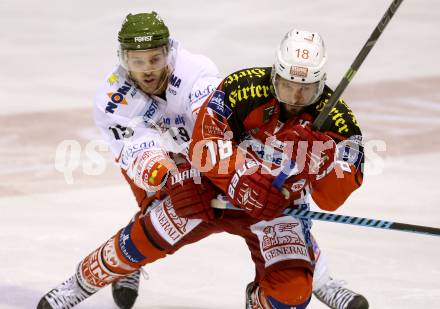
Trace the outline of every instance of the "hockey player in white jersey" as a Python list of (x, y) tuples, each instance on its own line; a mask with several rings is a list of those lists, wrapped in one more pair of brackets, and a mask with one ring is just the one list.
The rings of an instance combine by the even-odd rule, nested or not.
[[(176, 41), (169, 39), (168, 29), (158, 15), (154, 12), (127, 16), (118, 37), (120, 44), (119, 54), (120, 64), (113, 70), (97, 93), (94, 111), (96, 123), (101, 132), (121, 166), (121, 170), (132, 189), (142, 213), (159, 197), (157, 189), (161, 187), (164, 176), (171, 169), (172, 161), (164, 160), (168, 151), (184, 152), (186, 143), (190, 140), (194, 123), (195, 114), (204, 100), (216, 87), (219, 81), (219, 73), (215, 65), (205, 57), (192, 54), (181, 48)], [(38, 305), (38, 309), (57, 308), (71, 308), (97, 290), (97, 287), (85, 287), (78, 284), (78, 276), (74, 276), (45, 295)], [(322, 254), (314, 254), (319, 257), (314, 278), (314, 291), (323, 294), (330, 300), (333, 293), (345, 294), (344, 303), (340, 306), (333, 303), (330, 308), (352, 308), (349, 300), (361, 296), (342, 287), (329, 276), (326, 264)], [(139, 271), (137, 270), (118, 280), (113, 280), (112, 288), (114, 300), (120, 308), (132, 308), (138, 293), (139, 283)], [(104, 247), (100, 247), (101, 251), (97, 250), (92, 253), (105, 252)], [(315, 242), (316, 253), (320, 250)]]
[[(122, 173), (130, 185), (140, 208), (144, 211), (156, 198), (156, 189), (168, 169), (157, 161), (141, 174), (136, 174), (134, 162), (146, 148), (151, 156), (147, 162), (153, 162), (155, 157), (161, 158), (163, 148), (178, 153), (175, 147), (190, 142), (195, 119), (194, 114), (220, 81), (220, 74), (215, 64), (205, 56), (193, 54), (182, 48), (176, 40), (170, 39), (168, 29), (156, 12), (142, 14), (128, 15), (118, 35), (120, 46), (118, 53), (120, 62), (99, 89), (94, 101), (94, 116), (96, 124), (110, 148), (115, 158), (120, 164)], [(136, 299), (139, 283), (139, 270), (134, 274), (114, 283), (112, 289), (114, 300), (122, 308), (131, 308)], [(149, 179), (148, 184), (144, 183), (143, 179)], [(140, 161), (136, 166), (141, 166)]]

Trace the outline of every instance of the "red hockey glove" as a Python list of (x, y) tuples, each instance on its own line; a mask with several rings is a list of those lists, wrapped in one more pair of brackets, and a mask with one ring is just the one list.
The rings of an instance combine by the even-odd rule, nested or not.
[(276, 139), (283, 142), (293, 142), (293, 146), (291, 155), (291, 159), (295, 160), (297, 167), (302, 175), (311, 181), (318, 180), (330, 173), (334, 167), (336, 145), (333, 139), (324, 133), (317, 131), (312, 131), (309, 126), (303, 126), (298, 124), (293, 126), (287, 126), (275, 135)]
[(201, 177), (200, 173), (196, 168), (191, 167), (190, 163), (185, 163), (178, 165), (176, 172), (168, 177), (166, 187), (166, 191), (169, 195), (173, 204), (176, 214), (180, 217), (191, 219), (200, 219), (207, 221), (214, 219), (214, 211), (211, 207), (211, 201), (216, 195), (215, 190), (213, 186), (206, 177)]
[(240, 168), (236, 172), (230, 182), (228, 188), (227, 197), (232, 204), (245, 210), (253, 217), (262, 220), (270, 220), (280, 215), (284, 209), (289, 206), (291, 200), (286, 198), (282, 193), (272, 186), (273, 176), (269, 174), (262, 174), (260, 169), (256, 170), (259, 166), (257, 162), (253, 161), (249, 161)]

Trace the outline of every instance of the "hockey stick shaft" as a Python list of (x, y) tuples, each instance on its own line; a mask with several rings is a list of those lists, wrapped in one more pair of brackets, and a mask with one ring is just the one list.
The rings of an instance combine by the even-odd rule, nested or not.
[(365, 44), (344, 76), (329, 99), (329, 101), (314, 121), (312, 127), (314, 130), (325, 131), (324, 123), (325, 123), (328, 116), (337, 103), (346, 88), (373, 47), (402, 2), (404, 0), (393, 0), (393, 1), (376, 27)]
[[(439, 228), (395, 222), (382, 220), (351, 216), (330, 213), (320, 212), (289, 208), (284, 210), (283, 214), (303, 219), (318, 220), (322, 221), (339, 223), (360, 226), (374, 228), (408, 232), (433, 236), (440, 236), (440, 228)], [(234, 206), (227, 202), (219, 200), (213, 200), (210, 205), (214, 208), (236, 210), (244, 210)]]

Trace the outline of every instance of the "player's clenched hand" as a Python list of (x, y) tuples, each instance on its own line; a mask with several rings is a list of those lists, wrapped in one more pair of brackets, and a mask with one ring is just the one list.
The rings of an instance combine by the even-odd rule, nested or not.
[(328, 174), (334, 167), (336, 145), (333, 139), (324, 133), (317, 131), (313, 131), (310, 127), (297, 124), (292, 126), (287, 125), (275, 135), (276, 139), (285, 143), (291, 143), (291, 159), (295, 160), (299, 172), (311, 181), (318, 180)]
[(211, 207), (211, 201), (216, 195), (215, 190), (213, 186), (206, 177), (201, 177), (200, 173), (197, 169), (192, 167), (189, 163), (183, 163), (177, 166), (177, 170), (168, 177), (166, 187), (166, 191), (169, 195), (176, 213), (180, 217), (192, 219), (200, 219), (207, 221), (214, 219), (214, 211)]
[(252, 160), (247, 162), (240, 168), (236, 172), (229, 183), (227, 197), (232, 204), (245, 210), (253, 217), (262, 220), (270, 220), (280, 215), (284, 209), (289, 206), (291, 200), (286, 198), (283, 194), (271, 185), (274, 179), (273, 175), (262, 173), (258, 163)]

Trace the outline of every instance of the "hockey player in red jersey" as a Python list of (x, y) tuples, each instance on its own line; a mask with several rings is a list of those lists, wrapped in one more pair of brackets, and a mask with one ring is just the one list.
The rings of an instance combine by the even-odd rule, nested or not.
[[(288, 207), (309, 208), (309, 194), (321, 209), (332, 211), (341, 206), (353, 191), (361, 185), (363, 155), (361, 133), (353, 113), (341, 99), (328, 116), (325, 132), (311, 130), (311, 124), (323, 108), (332, 92), (325, 84), (326, 76), (324, 65), (327, 59), (323, 41), (319, 34), (295, 29), (286, 34), (277, 51), (274, 67), (257, 67), (240, 70), (226, 77), (200, 110), (195, 126), (190, 152), (193, 165), (202, 170), (214, 185), (225, 193), (227, 201), (242, 209), (251, 217), (262, 220), (247, 227), (259, 239), (259, 248), (264, 265), (257, 265), (257, 277), (247, 290), (247, 308), (305, 308), (310, 300), (314, 257), (301, 255), (297, 249), (299, 243), (310, 249), (309, 222), (282, 215), (282, 211)], [(337, 308), (344, 302), (343, 308), (368, 308), (366, 298), (359, 296), (351, 303), (344, 298), (343, 292), (329, 293), (325, 288), (314, 295), (333, 308)], [(283, 166), (292, 160), (296, 167), (280, 191), (272, 185)], [(231, 210), (225, 210), (222, 216), (226, 218)]]
[[(177, 129), (170, 132), (173, 140), (188, 141), (192, 131), (193, 121), (189, 116), (199, 108), (201, 99), (211, 92), (216, 85), (215, 72), (205, 63), (209, 70), (201, 70), (197, 80), (185, 74), (180, 82), (178, 68), (182, 69), (182, 62), (175, 61), (175, 71), (167, 71), (172, 60), (165, 60), (166, 66), (157, 65), (157, 72), (146, 77), (142, 73), (143, 68), (131, 71), (127, 68), (145, 65), (145, 59), (153, 60), (158, 55), (150, 52), (142, 53), (142, 43), (148, 42), (149, 33), (142, 32), (132, 38), (137, 38), (137, 46), (141, 46), (139, 54), (123, 48), (120, 53), (122, 66), (117, 68), (108, 79), (108, 84), (115, 87), (114, 91), (104, 88), (97, 97), (95, 116), (98, 126), (109, 141), (113, 151), (118, 157), (125, 176), (131, 185), (142, 211), (138, 212), (130, 223), (105, 243), (80, 262), (75, 275), (45, 295), (37, 308), (71, 308), (101, 288), (122, 278), (133, 276), (141, 266), (173, 253), (181, 247), (205, 237), (212, 233), (225, 231), (245, 237), (250, 245), (256, 249), (259, 245), (259, 239), (247, 228), (261, 220), (234, 212), (223, 212), (209, 208), (210, 202), (220, 191), (182, 159), (172, 162), (166, 153), (173, 150), (164, 146), (164, 135), (155, 128), (148, 127), (136, 128), (131, 127), (133, 117), (140, 116), (149, 120), (145, 123), (159, 123), (160, 128)], [(288, 232), (295, 237), (289, 235), (286, 239), (294, 239), (300, 246), (298, 250), (306, 259), (313, 260), (309, 242), (307, 251), (303, 249), (305, 241), (295, 229), (297, 225), (280, 223), (263, 229), (264, 248), (269, 248), (281, 240), (278, 235)], [(177, 165), (177, 171), (173, 177), (168, 177), (166, 192), (171, 196), (155, 202), (155, 196), (150, 189), (161, 184), (170, 167)], [(290, 272), (274, 273), (274, 278), (282, 278), (286, 275), (293, 275), (288, 284), (292, 290), (304, 286), (307, 291), (302, 291), (305, 295), (311, 286), (296, 283), (297, 273), (295, 269)], [(254, 252), (258, 273), (264, 273), (263, 260), (260, 253)], [(159, 58), (164, 55), (168, 57), (165, 42), (146, 49), (159, 49)], [(309, 262), (293, 261), (310, 270)], [(133, 141), (122, 143), (122, 137), (131, 137)], [(180, 105), (179, 96), (190, 100)], [(194, 175), (198, 179), (198, 183), (193, 182)], [(325, 277), (324, 286), (330, 279)], [(166, 42), (167, 36), (159, 38)], [(185, 84), (189, 79), (194, 84)], [(176, 112), (181, 107), (183, 112)], [(189, 92), (184, 94), (182, 88)], [(158, 38), (153, 35), (153, 41)]]
[[(121, 44), (119, 52), (121, 65), (112, 72), (95, 99), (95, 118), (97, 126), (110, 146), (115, 158), (119, 158), (123, 173), (132, 188), (139, 206), (144, 209), (150, 206), (155, 199), (155, 194), (148, 193), (150, 185), (158, 185), (153, 180), (161, 180), (161, 175), (166, 173), (165, 165), (160, 169), (156, 169), (160, 164), (152, 165), (143, 176), (153, 181), (145, 185), (140, 177), (136, 177), (135, 170), (146, 160), (140, 160), (135, 165), (125, 162), (133, 162), (137, 158), (142, 158), (142, 145), (147, 145), (146, 141), (128, 143), (126, 138), (133, 139), (140, 134), (145, 134), (145, 128), (132, 128), (132, 118), (140, 117), (167, 129), (176, 131), (172, 138), (185, 142), (191, 135), (194, 123), (191, 113), (196, 113), (202, 102), (215, 88), (220, 81), (217, 77), (219, 73), (214, 64), (208, 59), (198, 55), (193, 55), (182, 49), (175, 40), (168, 40), (168, 29), (155, 13), (145, 14), (130, 15), (126, 18), (131, 22), (125, 23), (118, 36)], [(354, 309), (355, 300), (362, 297), (339, 285), (341, 281), (333, 280), (329, 275), (325, 257), (321, 252), (317, 243), (313, 239), (313, 245), (316, 262), (313, 284), (315, 294), (325, 300), (326, 305), (341, 308), (351, 303)], [(112, 284), (113, 296), (117, 304), (122, 307), (132, 306), (136, 297), (139, 284), (139, 272), (138, 271)], [(128, 91), (130, 95), (123, 97), (127, 104), (116, 104), (109, 100), (108, 93), (119, 93), (119, 89), (134, 82), (139, 86)], [(146, 64), (143, 57), (155, 61), (151, 66), (156, 69), (144, 79), (143, 71)], [(149, 132), (147, 142), (151, 142), (157, 134)], [(344, 298), (339, 297), (337, 306), (334, 302), (334, 295), (344, 295)], [(184, 209), (178, 209), (179, 215), (183, 216), (187, 214)], [(133, 155), (132, 149), (138, 151), (138, 155)], [(159, 56), (166, 55), (166, 61)], [(153, 154), (156, 150), (151, 150), (146, 151)], [(137, 38), (136, 44), (130, 40)], [(151, 35), (154, 40), (147, 40)], [(206, 216), (212, 215), (208, 210)], [(151, 177), (155, 172), (157, 177)], [(166, 70), (161, 69), (165, 64)], [(170, 81), (165, 82), (168, 76)], [(167, 53), (161, 52), (168, 49)], [(158, 138), (164, 138), (163, 134)]]

